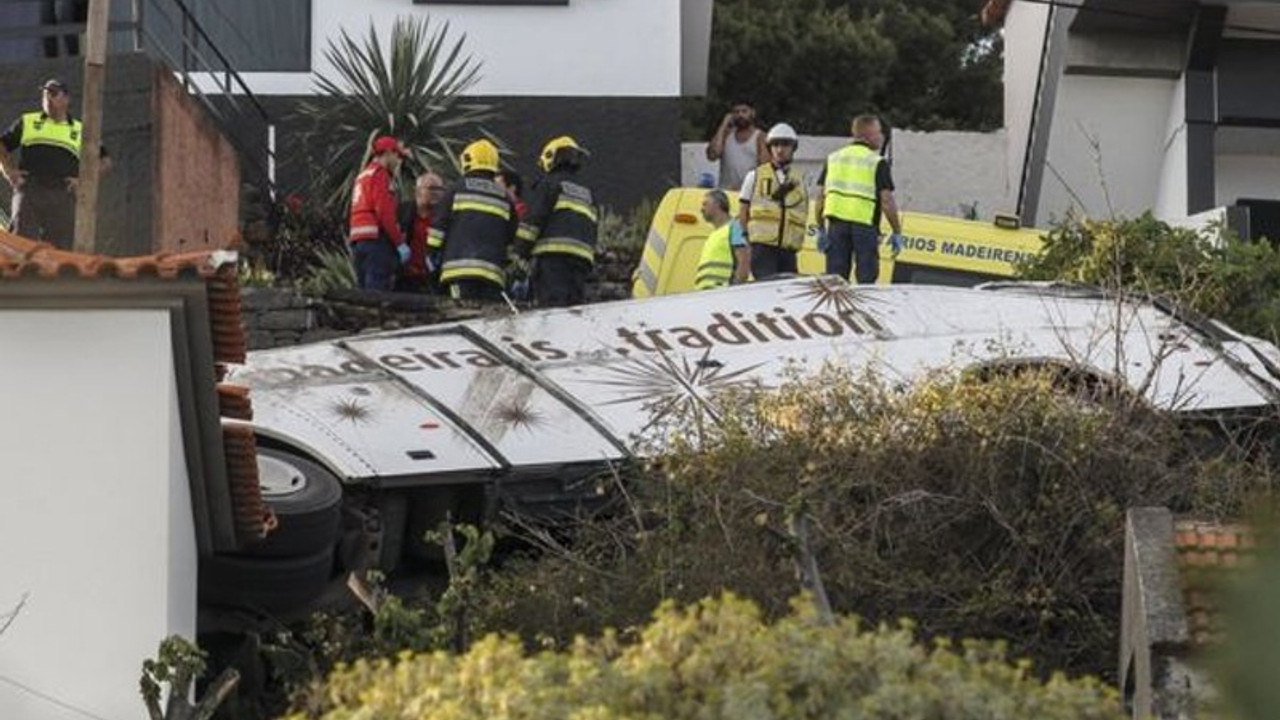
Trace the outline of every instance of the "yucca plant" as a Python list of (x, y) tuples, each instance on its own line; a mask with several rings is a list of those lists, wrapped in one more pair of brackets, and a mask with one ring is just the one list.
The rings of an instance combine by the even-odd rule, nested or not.
[(420, 18), (398, 17), (391, 30), (389, 44), (385, 47), (372, 23), (365, 38), (357, 40), (343, 30), (338, 38), (331, 40), (324, 55), (334, 70), (332, 75), (317, 75), (318, 98), (299, 105), (299, 113), (313, 125), (309, 145), (321, 152), (320, 165), (312, 171), (318, 197), (345, 207), (355, 177), (367, 160), (369, 145), (376, 136), (386, 134), (400, 138), (413, 153), (402, 166), (403, 181), (429, 167), (436, 171), (451, 172), (459, 149), (477, 133), (483, 133), (483, 123), (497, 116), (493, 105), (464, 99), (463, 94), (478, 82), (481, 63), (463, 51), (466, 35), (451, 40), (448, 23), (438, 24), (426, 16)]
[(306, 294), (316, 297), (322, 297), (331, 290), (356, 288), (357, 284), (354, 268), (349, 254), (344, 250), (321, 249), (315, 251), (313, 264), (309, 268), (299, 284), (299, 288)]

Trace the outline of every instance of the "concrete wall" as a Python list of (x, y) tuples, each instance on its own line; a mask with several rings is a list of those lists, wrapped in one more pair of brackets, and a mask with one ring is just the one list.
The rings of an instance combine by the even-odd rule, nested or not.
[(159, 251), (182, 251), (224, 248), (230, 245), (239, 233), (240, 167), (235, 148), (221, 133), (205, 111), (168, 72), (156, 67), (154, 93), (155, 203), (153, 207), (154, 248)]
[(1218, 154), (1215, 164), (1216, 190), (1217, 205), (1221, 206), (1234, 204), (1238, 199), (1280, 199), (1280, 155)]
[(1013, 201), (1017, 201), (1032, 126), (1038, 80), (1040, 71), (1045, 29), (1049, 21), (1050, 9), (1047, 5), (1013, 2), (1010, 7), (1004, 24), (1004, 121), (1006, 136), (1006, 166), (1003, 174), (1009, 179)]
[[(965, 207), (976, 204), (980, 219), (991, 219), (995, 212), (1014, 212), (1016, 202), (1016, 186), (1007, 174), (1005, 151), (1008, 141), (1006, 133), (1001, 131), (991, 133), (941, 132), (928, 133), (898, 130), (894, 132), (892, 152), (896, 197), (904, 210), (962, 217)], [(849, 143), (849, 138), (826, 136), (802, 136), (795, 163), (812, 187), (815, 183), (827, 155)], [(705, 158), (705, 142), (682, 144), (681, 184), (688, 186), (697, 185), (701, 174), (709, 173), (716, 177), (718, 164)]]
[(1154, 213), (1158, 218), (1171, 219), (1184, 218), (1188, 213), (1188, 146), (1186, 116), (1186, 83), (1184, 78), (1180, 78), (1175, 85), (1169, 108), (1167, 125), (1163, 135), (1163, 151)]
[[(0, 515), (0, 614), (9, 610), (26, 594), (26, 605), (0, 640), (0, 676), (13, 682), (0, 682), (0, 716), (8, 720), (83, 720), (86, 712), (101, 718), (137, 718), (145, 715), (137, 690), (142, 660), (155, 654), (159, 641), (172, 633), (195, 637), (196, 547), (178, 411), (168, 311), (0, 311), (0, 336), (16, 341), (0, 343), (0, 390), (13, 412), (0, 413), (0, 457), (4, 457), (6, 488)], [(72, 713), (40, 695), (83, 711)]]
[(1077, 75), (1066, 75), (1061, 79), (1050, 136), (1037, 220), (1042, 227), (1073, 209), (1094, 217), (1141, 214), (1156, 205), (1165, 153), (1165, 138), (1176, 84), (1175, 80)]
[[(681, 95), (682, 0), (620, 0), (573, 2), (565, 6), (414, 5), (408, 0), (314, 0), (312, 7), (312, 72), (326, 75), (332, 68), (323, 56), (330, 38), (337, 38), (342, 30), (358, 38), (367, 34), (370, 24), (385, 34), (398, 16), (426, 17), (449, 22), (453, 39), (466, 36), (466, 50), (483, 62), (482, 78), (471, 93), (479, 96), (674, 97)], [(266, 95), (300, 95), (312, 92), (312, 78), (307, 73), (251, 73), (246, 76), (253, 92)]]

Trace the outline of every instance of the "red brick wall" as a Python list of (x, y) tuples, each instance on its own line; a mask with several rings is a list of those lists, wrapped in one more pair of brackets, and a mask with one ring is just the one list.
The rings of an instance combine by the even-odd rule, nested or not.
[(156, 252), (221, 248), (230, 246), (238, 238), (239, 216), (240, 168), (235, 149), (219, 131), (195, 98), (189, 96), (172, 74), (157, 66), (153, 105), (155, 156), (153, 222), (153, 247)]

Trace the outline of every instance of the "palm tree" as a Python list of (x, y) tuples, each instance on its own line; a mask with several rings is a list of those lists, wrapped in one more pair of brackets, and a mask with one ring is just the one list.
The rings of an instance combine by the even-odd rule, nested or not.
[(387, 54), (371, 22), (367, 36), (359, 42), (343, 30), (339, 38), (331, 40), (324, 54), (335, 74), (317, 76), (318, 99), (300, 104), (299, 113), (313, 124), (310, 147), (318, 148), (322, 154), (319, 165), (313, 172), (313, 184), (329, 206), (345, 207), (356, 174), (367, 160), (369, 147), (374, 137), (385, 133), (401, 139), (412, 152), (400, 172), (416, 173), (429, 166), (436, 170), (453, 167), (458, 151), (473, 133), (484, 133), (482, 124), (498, 115), (492, 105), (462, 99), (465, 92), (477, 83), (481, 64), (462, 51), (466, 36), (450, 42), (448, 22), (433, 28), (429, 16), (418, 19), (398, 17), (393, 26)]

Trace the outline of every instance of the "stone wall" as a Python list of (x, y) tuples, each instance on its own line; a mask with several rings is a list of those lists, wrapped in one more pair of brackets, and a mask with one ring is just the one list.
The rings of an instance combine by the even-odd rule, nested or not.
[(355, 290), (332, 291), (323, 298), (307, 297), (292, 289), (255, 287), (242, 289), (243, 319), (250, 351), (317, 342), (364, 333), (471, 319), (489, 314), (500, 315), (510, 311), (504, 306), (493, 306), (481, 309), (460, 307), (448, 297)]
[[(480, 309), (461, 307), (450, 298), (441, 296), (354, 290), (331, 291), (323, 298), (312, 298), (288, 288), (247, 287), (242, 289), (243, 318), (250, 351), (317, 342), (362, 333), (465, 320), (488, 315), (502, 315), (511, 311), (507, 305), (495, 305)], [(626, 299), (630, 294), (630, 275), (638, 260), (639, 248), (602, 250), (599, 254), (596, 269), (588, 283), (586, 293), (588, 303)], [(528, 304), (519, 303), (522, 311)]]

